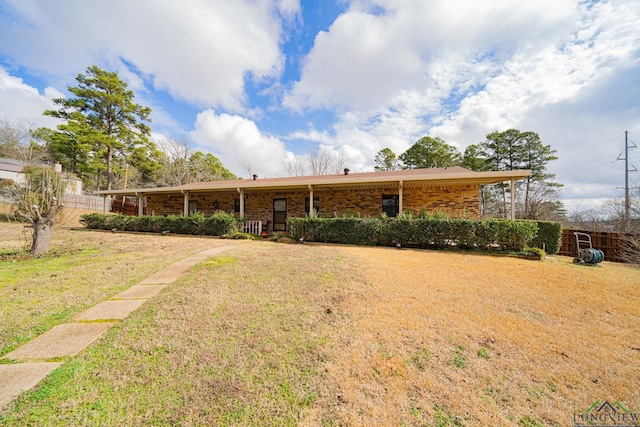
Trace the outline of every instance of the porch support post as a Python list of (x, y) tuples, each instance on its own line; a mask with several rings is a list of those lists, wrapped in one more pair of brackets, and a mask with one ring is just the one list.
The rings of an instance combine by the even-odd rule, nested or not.
[(144, 197), (139, 195), (138, 193), (135, 193), (138, 198), (138, 216), (143, 216), (144, 214), (144, 204), (143, 206), (144, 201)]
[(514, 182), (515, 182), (514, 178), (511, 178), (510, 181), (511, 202), (511, 220), (515, 220), (515, 187)]
[(103, 196), (103, 201), (102, 214), (105, 215), (106, 215), (106, 197), (108, 196), (104, 195)]
[(403, 212), (403, 180), (399, 181), (399, 214), (401, 215)]
[(188, 216), (189, 198), (190, 200), (189, 192), (183, 190), (184, 197), (183, 216)]
[(316, 215), (314, 207), (314, 202), (313, 189), (312, 185), (308, 185), (309, 193), (309, 207), (310, 205), (309, 213), (309, 217), (315, 217)]
[(240, 218), (244, 218), (245, 214), (245, 206), (244, 193), (244, 189), (237, 188), (237, 192), (239, 193), (240, 201)]

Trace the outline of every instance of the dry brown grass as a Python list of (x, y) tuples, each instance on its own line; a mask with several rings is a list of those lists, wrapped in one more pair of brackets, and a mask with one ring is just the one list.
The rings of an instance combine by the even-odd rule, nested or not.
[(527, 416), (549, 425), (568, 425), (573, 421), (572, 414), (585, 409), (597, 400), (621, 401), (634, 410), (640, 406), (640, 275), (628, 266), (604, 262), (601, 268), (575, 266), (568, 257), (551, 257), (545, 262), (439, 252), (368, 248), (342, 247), (341, 251), (351, 255), (364, 272), (364, 281), (359, 295), (346, 302), (354, 324), (342, 331), (326, 369), (328, 397), (307, 424), (315, 425), (321, 417), (330, 417), (341, 425), (421, 425), (456, 420), (465, 425), (514, 425)]
[[(55, 224), (56, 228), (69, 227), (82, 227), (83, 225), (80, 220), (82, 215), (99, 212), (94, 210), (77, 209), (71, 208), (65, 208), (55, 219)], [(0, 202), (0, 222), (7, 222), (10, 218), (13, 222), (13, 209), (11, 205), (4, 202)]]
[[(568, 257), (551, 257), (543, 262), (444, 252), (322, 245), (282, 245), (253, 241), (201, 264), (107, 333), (99, 343), (58, 370), (41, 388), (21, 398), (5, 416), (7, 425), (164, 425), (451, 426), (572, 425), (574, 412), (587, 409), (594, 401), (616, 401), (637, 412), (640, 407), (640, 277), (637, 270), (605, 261), (599, 268), (573, 265)], [(143, 246), (159, 236), (102, 233), (105, 244), (125, 236)], [(184, 251), (190, 237), (168, 241), (173, 252)], [(142, 257), (143, 247), (128, 258)]]

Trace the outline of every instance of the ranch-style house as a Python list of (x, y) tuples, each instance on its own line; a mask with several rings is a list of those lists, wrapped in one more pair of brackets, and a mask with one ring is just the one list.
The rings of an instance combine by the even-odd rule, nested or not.
[[(137, 197), (140, 216), (145, 205), (147, 215), (187, 215), (194, 212), (200, 212), (207, 215), (220, 211), (230, 212), (259, 224), (260, 230), (273, 231), (286, 231), (286, 218), (291, 217), (302, 217), (313, 212), (318, 215), (331, 217), (357, 213), (363, 216), (378, 216), (384, 213), (392, 217), (409, 210), (416, 214), (421, 211), (446, 213), (451, 216), (464, 216), (468, 218), (478, 218), (480, 214), (480, 185), (509, 182), (513, 188), (513, 182), (531, 175), (531, 170), (476, 172), (460, 167), (440, 168), (354, 173), (345, 168), (344, 174), (274, 178), (260, 178), (255, 174), (251, 180), (227, 180), (191, 183), (174, 187), (145, 188), (94, 192), (96, 195)], [(514, 207), (512, 203), (510, 217), (514, 217)]]

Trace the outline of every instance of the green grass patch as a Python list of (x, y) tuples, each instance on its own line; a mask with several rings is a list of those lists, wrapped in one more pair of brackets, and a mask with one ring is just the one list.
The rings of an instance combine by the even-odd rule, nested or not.
[(478, 350), (477, 355), (480, 357), (485, 359), (489, 359), (490, 357), (489, 353), (487, 349), (483, 347), (482, 347)]
[(416, 367), (420, 371), (424, 371), (427, 367), (429, 358), (431, 357), (430, 351), (424, 348), (421, 348), (409, 358), (409, 363)]
[[(343, 274), (338, 271), (332, 276), (321, 274), (340, 262), (335, 251), (303, 247), (302, 251), (313, 251), (315, 255), (302, 258), (297, 253), (301, 246), (269, 244), (246, 247), (235, 257), (215, 257), (202, 263), (106, 333), (100, 342), (58, 369), (34, 391), (25, 394), (5, 415), (5, 421), (12, 426), (41, 425), (208, 425), (231, 426), (244, 425), (277, 426), (296, 425), (321, 394), (318, 385), (322, 379), (321, 361), (327, 358), (326, 347), (332, 345), (329, 339), (339, 313), (326, 314), (325, 306), (336, 307), (342, 293)], [(272, 262), (271, 255), (274, 251), (292, 261), (284, 265)]]
[(518, 426), (521, 427), (544, 427), (544, 423), (541, 420), (529, 415), (527, 415), (523, 417), (518, 421)]
[(453, 365), (459, 368), (465, 368), (467, 364), (466, 357), (466, 349), (465, 347), (461, 345), (457, 345), (455, 348), (454, 353), (454, 357), (452, 361)]
[(213, 246), (211, 240), (162, 236), (139, 236), (97, 232), (58, 230), (54, 232), (51, 251), (40, 257), (33, 257), (20, 249), (20, 239), (16, 238), (22, 231), (22, 227), (14, 224), (0, 224), (0, 234), (6, 246), (1, 249), (0, 272), (0, 298), (2, 305), (0, 312), (0, 357), (57, 325), (67, 321), (83, 311), (129, 287), (165, 266), (196, 252)]
[(443, 407), (439, 405), (435, 405), (433, 409), (434, 413), (435, 427), (460, 427), (465, 426), (461, 418), (452, 415)]

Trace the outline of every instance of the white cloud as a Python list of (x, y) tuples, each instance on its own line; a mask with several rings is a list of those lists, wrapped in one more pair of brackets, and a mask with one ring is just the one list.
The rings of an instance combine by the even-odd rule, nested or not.
[[(469, 144), (483, 141), (487, 133), (514, 127), (539, 132), (544, 142), (557, 149), (560, 160), (551, 164), (551, 169), (560, 176), (563, 168), (605, 157), (607, 145), (599, 144), (626, 129), (640, 133), (637, 99), (624, 93), (637, 86), (640, 3), (618, 0), (605, 2), (551, 1), (531, 2), (454, 0), (448, 1), (353, 1), (348, 10), (335, 21), (328, 31), (318, 34), (313, 47), (303, 64), (301, 77), (284, 98), (285, 105), (299, 111), (322, 108), (338, 110), (332, 136), (323, 134), (323, 139), (344, 152), (352, 152), (351, 161), (364, 163), (363, 168), (371, 168), (375, 152), (388, 146), (399, 155), (421, 135), (439, 136), (462, 150)], [(587, 172), (569, 176), (562, 194), (568, 198), (609, 197), (615, 190), (614, 163), (594, 174)], [(617, 103), (601, 102), (614, 94), (629, 100)], [(578, 190), (580, 182), (593, 182), (586, 191)], [(581, 149), (583, 142), (591, 148)]]
[[(558, 2), (551, 0), (525, 3), (506, 0), (487, 2), (460, 0), (446, 1), (355, 1), (347, 12), (338, 17), (327, 32), (320, 32), (316, 37), (314, 46), (304, 63), (301, 77), (284, 102), (292, 108), (343, 107), (357, 108), (386, 105), (400, 91), (414, 91), (424, 97), (426, 105), (445, 93), (461, 76), (456, 70), (463, 69), (478, 56), (506, 55), (524, 40), (535, 40), (536, 44), (551, 40), (558, 41), (554, 36), (562, 29), (571, 27), (576, 15), (574, 2)], [(447, 60), (445, 69), (454, 72), (447, 76), (436, 65), (441, 57)], [(457, 53), (456, 61), (451, 63), (452, 51)], [(473, 76), (467, 72), (462, 77)]]
[[(11, 0), (8, 4), (19, 18), (12, 21), (6, 19), (0, 29), (0, 42), (5, 53), (24, 66), (62, 77), (66, 81), (90, 64), (111, 64), (120, 72), (127, 71), (117, 63), (124, 61), (152, 80), (155, 88), (167, 90), (173, 97), (204, 106), (219, 106), (231, 111), (242, 111), (245, 106), (245, 80), (247, 76), (256, 80), (277, 77), (282, 70), (283, 58), (278, 45), (282, 37), (281, 16), (290, 20), (299, 10), (298, 2), (293, 0), (281, 0), (274, 4), (271, 0), (238, 0), (231, 2), (223, 0), (203, 0), (175, 1), (161, 0), (132, 2), (120, 0), (85, 2), (81, 1), (65, 1), (37, 2), (33, 0)], [(135, 90), (136, 78), (130, 75)]]
[(47, 87), (42, 94), (35, 88), (24, 83), (22, 79), (9, 75), (5, 69), (0, 66), (0, 118), (9, 117), (13, 120), (23, 122), (31, 126), (37, 127), (44, 126), (55, 127), (59, 120), (41, 115), (46, 109), (55, 109), (56, 107), (52, 100), (64, 96), (60, 92), (51, 87)]
[(224, 165), (236, 175), (247, 178), (252, 174), (257, 174), (262, 177), (286, 176), (286, 164), (294, 158), (294, 154), (286, 150), (285, 145), (281, 140), (275, 137), (262, 134), (254, 122), (241, 116), (228, 114), (217, 114), (212, 110), (207, 110), (198, 114), (192, 136), (197, 145), (213, 153), (220, 158)]
[[(560, 160), (550, 165), (560, 178), (565, 170), (580, 171), (566, 175), (564, 198), (583, 199), (607, 197), (616, 191), (619, 164), (599, 165), (622, 149), (620, 137), (625, 129), (640, 136), (639, 76), (640, 2), (632, 0), (542, 0), (533, 2), (458, 0), (336, 0), (345, 11), (324, 31), (317, 33), (311, 51), (303, 53), (307, 41), (296, 46), (284, 45), (307, 31), (299, 0), (191, 0), (179, 2), (167, 0), (111, 1), (49, 0), (5, 0), (0, 18), (0, 53), (3, 61), (61, 89), (72, 83), (74, 75), (93, 62), (114, 70), (134, 89), (140, 101), (154, 108), (154, 131), (183, 133), (192, 126), (194, 111), (180, 110), (181, 100), (206, 109), (198, 115), (192, 137), (199, 145), (215, 153), (235, 173), (246, 177), (248, 166), (261, 176), (285, 175), (286, 161), (294, 156), (285, 146), (304, 139), (342, 154), (353, 171), (372, 169), (375, 153), (387, 146), (399, 155), (424, 134), (439, 136), (463, 150), (468, 144), (482, 141), (487, 133), (512, 127), (539, 132), (544, 142), (557, 149)], [(52, 88), (39, 91), (5, 72), (0, 77), (0, 104), (38, 116), (48, 100), (60, 94)], [(297, 132), (287, 126), (290, 112), (321, 111), (319, 122), (334, 117), (328, 125), (312, 123)], [(166, 89), (176, 103), (161, 105), (168, 97), (154, 93), (152, 87)], [(262, 120), (283, 135), (269, 135), (258, 127)], [(250, 104), (257, 98), (274, 102), (268, 107)], [(291, 48), (285, 74), (285, 59), (281, 48)], [(295, 81), (288, 80), (299, 65), (300, 77)], [(599, 168), (580, 172), (585, 164)]]

